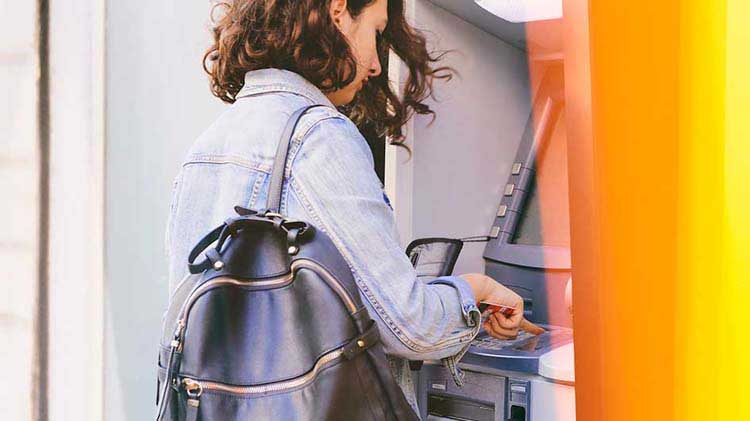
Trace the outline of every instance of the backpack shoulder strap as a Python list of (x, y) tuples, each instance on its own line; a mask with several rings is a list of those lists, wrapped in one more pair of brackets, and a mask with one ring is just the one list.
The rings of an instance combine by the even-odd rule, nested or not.
[(317, 104), (298, 109), (291, 115), (282, 133), (277, 149), (276, 156), (274, 162), (268, 197), (266, 205), (266, 212), (277, 214), (280, 212), (281, 204), (281, 197), (288, 156), (289, 147), (296, 127), (301, 117), (312, 108), (325, 106), (321, 104)]

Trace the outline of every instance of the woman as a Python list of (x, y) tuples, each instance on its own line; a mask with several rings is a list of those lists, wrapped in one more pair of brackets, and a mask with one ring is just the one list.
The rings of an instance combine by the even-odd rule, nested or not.
[[(397, 379), (412, 406), (416, 408), (414, 390), (405, 360), (443, 359), (456, 363), (480, 328), (476, 303), (482, 300), (517, 308), (512, 317), (493, 315), (482, 326), (491, 335), (503, 339), (517, 336), (524, 303), (519, 296), (481, 273), (439, 278), (427, 284), (420, 282), (399, 244), (394, 217), (374, 171), (371, 150), (353, 122), (369, 121), (396, 143), (402, 142), (401, 127), (413, 113), (432, 113), (422, 101), (430, 94), (432, 78), (449, 76), (447, 69), (430, 67), (437, 61), (426, 50), (424, 38), (404, 20), (403, 0), (238, 0), (222, 5), (223, 15), (214, 23), (214, 42), (204, 60), (214, 95), (233, 105), (194, 143), (176, 180), (168, 233), (171, 284), (184, 275), (189, 248), (211, 228), (232, 214), (235, 205), (258, 209), (265, 205), (273, 159), (283, 126), (292, 112), (307, 105), (321, 104), (303, 117), (294, 135), (281, 209), (289, 218), (305, 220), (328, 233), (351, 267), (366, 306), (378, 323), (385, 349), (391, 357)], [(407, 64), (410, 74), (401, 100), (391, 90), (380, 63), (391, 49)]]

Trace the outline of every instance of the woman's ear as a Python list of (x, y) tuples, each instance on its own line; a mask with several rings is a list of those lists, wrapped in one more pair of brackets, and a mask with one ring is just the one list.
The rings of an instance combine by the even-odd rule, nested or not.
[(348, 15), (347, 6), (347, 0), (331, 0), (329, 11), (331, 18), (336, 26), (342, 31), (342, 20)]

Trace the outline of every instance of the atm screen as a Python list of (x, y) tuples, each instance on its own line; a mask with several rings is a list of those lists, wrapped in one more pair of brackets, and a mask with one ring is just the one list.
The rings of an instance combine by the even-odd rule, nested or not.
[(530, 184), (514, 235), (510, 243), (533, 246), (547, 246), (570, 247), (567, 164), (567, 147), (564, 126), (564, 110), (559, 113), (550, 137), (541, 147), (537, 157), (535, 176)]
[(451, 397), (439, 395), (429, 394), (427, 409), (428, 414), (427, 421), (459, 420), (470, 421), (494, 421), (495, 417), (495, 409), (494, 404), (468, 400), (456, 397)]

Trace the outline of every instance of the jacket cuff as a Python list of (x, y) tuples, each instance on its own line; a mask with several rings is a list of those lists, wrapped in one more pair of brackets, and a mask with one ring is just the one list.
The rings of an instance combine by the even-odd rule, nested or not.
[(457, 276), (444, 276), (432, 280), (427, 284), (439, 284), (451, 286), (455, 289), (458, 295), (461, 306), (462, 313), (467, 326), (472, 327), (478, 326), (481, 318), (481, 314), (476, 304), (476, 300), (473, 291), (465, 280)]

